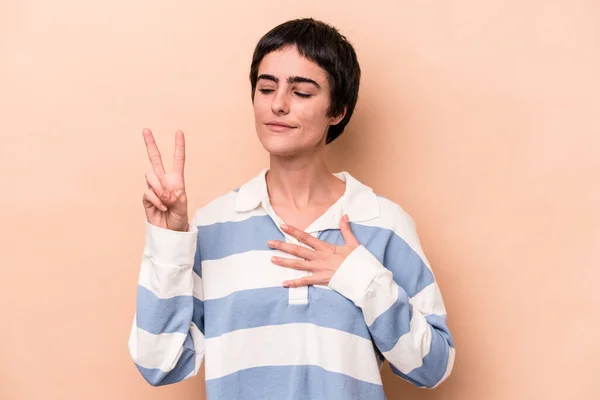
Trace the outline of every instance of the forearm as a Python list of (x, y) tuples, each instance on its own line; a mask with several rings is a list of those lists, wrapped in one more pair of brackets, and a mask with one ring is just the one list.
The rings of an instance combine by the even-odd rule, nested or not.
[(138, 283), (136, 309), (129, 342), (131, 357), (146, 380), (153, 385), (162, 385), (179, 381), (197, 372), (204, 353), (202, 286), (201, 278), (193, 271), (197, 232), (178, 232), (170, 231), (148, 224), (146, 230), (146, 241)]
[(435, 281), (410, 298), (401, 286), (394, 281), (392, 272), (384, 267), (364, 246), (360, 246), (349, 255), (331, 280), (329, 286), (354, 302), (362, 311), (376, 346), (390, 363), (397, 374), (419, 386), (434, 387), (443, 381), (452, 368), (454, 352), (451, 336), (445, 324), (446, 317), (441, 297)]

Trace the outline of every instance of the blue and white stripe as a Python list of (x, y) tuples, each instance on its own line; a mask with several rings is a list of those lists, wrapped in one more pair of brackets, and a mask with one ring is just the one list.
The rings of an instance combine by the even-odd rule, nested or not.
[(346, 192), (340, 202), (317, 220), (307, 231), (327, 242), (341, 244), (343, 239), (338, 228), (339, 217), (345, 212), (349, 215), (353, 232), (362, 245), (346, 259), (328, 286), (311, 286), (293, 296), (304, 296), (304, 301), (296, 301), (289, 290), (281, 286), (284, 280), (297, 278), (298, 271), (271, 264), (271, 256), (294, 257), (267, 247), (267, 239), (290, 240), (279, 229), (267, 199), (264, 169), (258, 176), (240, 188), (216, 199), (196, 212), (188, 232), (174, 232), (146, 224), (146, 241), (139, 278), (137, 305), (129, 342), (131, 356), (145, 379), (153, 385), (169, 384), (195, 376), (204, 361), (208, 399), (339, 399), (385, 399), (380, 374), (381, 356), (388, 360), (394, 373), (420, 387), (436, 387), (448, 377), (454, 363), (454, 346), (447, 325), (444, 303), (432, 271), (420, 245), (413, 221), (398, 205), (374, 193), (347, 173), (335, 174), (346, 183)]

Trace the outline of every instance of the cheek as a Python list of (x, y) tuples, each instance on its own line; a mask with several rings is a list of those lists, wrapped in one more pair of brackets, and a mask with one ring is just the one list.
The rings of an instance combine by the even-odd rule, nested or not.
[(322, 130), (327, 126), (329, 118), (326, 116), (327, 108), (321, 102), (314, 104), (303, 104), (297, 109), (298, 113), (298, 118), (304, 123), (305, 127), (309, 128), (316, 131), (320, 134)]
[(261, 96), (255, 96), (253, 104), (253, 107), (254, 115), (257, 116), (263, 115), (266, 105), (267, 105), (263, 97), (262, 99)]

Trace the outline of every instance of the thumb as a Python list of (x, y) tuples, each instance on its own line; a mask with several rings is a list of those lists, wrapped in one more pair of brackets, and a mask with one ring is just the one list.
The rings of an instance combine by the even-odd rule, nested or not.
[(171, 197), (171, 193), (168, 191), (163, 189), (163, 190), (160, 194), (160, 199), (166, 203), (170, 203)]
[(352, 232), (347, 213), (340, 219), (340, 230), (346, 245), (349, 245), (357, 248), (360, 244)]

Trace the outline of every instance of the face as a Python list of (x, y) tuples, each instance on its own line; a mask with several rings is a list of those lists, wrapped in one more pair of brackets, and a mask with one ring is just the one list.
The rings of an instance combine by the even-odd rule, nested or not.
[(328, 117), (327, 112), (330, 105), (330, 89), (326, 73), (321, 67), (300, 55), (294, 47), (288, 47), (270, 53), (264, 57), (259, 66), (257, 84), (254, 96), (254, 113), (257, 134), (264, 148), (273, 155), (290, 156), (313, 151), (324, 145), (328, 127), (340, 122), (344, 116)]

